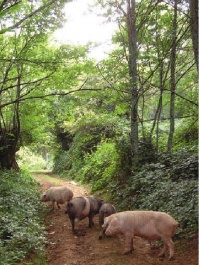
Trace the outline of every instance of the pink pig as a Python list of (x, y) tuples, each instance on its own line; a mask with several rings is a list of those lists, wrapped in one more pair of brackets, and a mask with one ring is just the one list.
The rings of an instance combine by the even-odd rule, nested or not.
[(127, 254), (133, 252), (133, 242), (134, 236), (138, 236), (146, 239), (150, 242), (157, 239), (162, 238), (164, 242), (164, 247), (158, 257), (164, 256), (168, 247), (170, 252), (169, 259), (172, 259), (174, 252), (174, 244), (171, 238), (174, 236), (177, 225), (178, 227), (178, 222), (173, 218), (169, 215), (163, 212), (151, 211), (124, 211), (126, 212), (121, 212), (113, 214), (110, 216), (105, 218), (104, 222), (103, 229), (106, 229), (105, 234), (109, 236), (118, 235), (125, 235), (125, 243), (126, 247), (123, 254)]

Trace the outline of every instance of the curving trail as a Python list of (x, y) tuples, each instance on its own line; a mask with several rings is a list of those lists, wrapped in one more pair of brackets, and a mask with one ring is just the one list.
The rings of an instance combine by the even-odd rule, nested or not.
[[(105, 238), (101, 240), (98, 240), (99, 229), (98, 222), (98, 216), (94, 217), (95, 226), (92, 228), (88, 228), (88, 218), (75, 225), (78, 231), (76, 235), (71, 232), (71, 225), (67, 215), (65, 213), (65, 207), (61, 205), (61, 209), (49, 212), (46, 218), (45, 222), (47, 233), (47, 239), (49, 243), (46, 247), (47, 255), (47, 264), (52, 265), (133, 265), (165, 265), (169, 264), (180, 265), (198, 265), (198, 238), (189, 241), (175, 242), (175, 257), (173, 261), (168, 261), (167, 258), (160, 260), (157, 257), (160, 250), (158, 246), (151, 250), (148, 242), (140, 238), (135, 238), (134, 247), (135, 249), (133, 253), (128, 255), (121, 255), (124, 248), (124, 238)], [(56, 179), (48, 179), (44, 178), (44, 173), (34, 173), (33, 176), (41, 185), (41, 190), (45, 190), (52, 186), (61, 185), (65, 185), (72, 189), (74, 193), (74, 196), (89, 195), (87, 190), (83, 187), (79, 186), (72, 182)], [(50, 175), (52, 174), (48, 173), (46, 174)]]

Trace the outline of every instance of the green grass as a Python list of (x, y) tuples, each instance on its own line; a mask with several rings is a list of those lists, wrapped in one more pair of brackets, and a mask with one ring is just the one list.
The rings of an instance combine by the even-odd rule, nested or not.
[(61, 184), (62, 179), (58, 179), (58, 176), (54, 175), (50, 176), (46, 174), (42, 171), (35, 171), (31, 173), (34, 177), (34, 175), (39, 175), (40, 177), (41, 178), (42, 178), (49, 181), (59, 185)]

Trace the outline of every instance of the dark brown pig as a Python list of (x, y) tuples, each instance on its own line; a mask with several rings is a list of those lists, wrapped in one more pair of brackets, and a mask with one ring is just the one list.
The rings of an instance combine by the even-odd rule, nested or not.
[[(103, 203), (99, 210), (99, 224), (101, 228), (104, 222), (105, 217), (111, 216), (110, 215), (115, 213), (116, 211), (115, 207), (112, 204), (108, 203)], [(102, 238), (105, 232), (105, 229), (102, 228), (100, 233), (99, 235), (99, 239), (103, 239)]]
[(134, 236), (138, 236), (146, 239), (150, 242), (157, 239), (162, 238), (164, 242), (164, 247), (158, 257), (164, 256), (168, 247), (170, 252), (169, 259), (172, 259), (174, 252), (174, 244), (171, 238), (174, 236), (176, 228), (178, 224), (171, 216), (163, 212), (149, 211), (124, 211), (126, 212), (121, 212), (113, 214), (110, 216), (105, 218), (103, 228), (106, 228), (105, 234), (109, 236), (120, 235), (120, 234), (125, 236), (125, 241), (126, 247), (123, 254), (127, 254), (133, 252), (133, 242)]
[(102, 200), (91, 196), (92, 197), (78, 197), (74, 198), (68, 203), (66, 213), (68, 214), (70, 221), (72, 225), (72, 231), (74, 231), (76, 222), (82, 220), (87, 217), (89, 218), (89, 227), (92, 227), (94, 224), (93, 219), (94, 215), (98, 214), (100, 208), (102, 204)]

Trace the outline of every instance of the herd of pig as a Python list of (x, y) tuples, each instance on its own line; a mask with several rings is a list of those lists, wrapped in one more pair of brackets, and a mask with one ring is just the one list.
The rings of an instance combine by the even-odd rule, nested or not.
[(99, 223), (102, 228), (98, 238), (101, 239), (105, 233), (106, 236), (124, 235), (125, 239), (125, 249), (123, 254), (127, 254), (133, 252), (133, 242), (134, 236), (138, 236), (147, 239), (150, 243), (155, 240), (162, 238), (164, 246), (158, 257), (163, 257), (169, 248), (169, 259), (172, 259), (174, 255), (174, 244), (171, 238), (174, 236), (177, 225), (178, 227), (178, 222), (167, 213), (155, 211), (132, 211), (116, 212), (115, 207), (112, 205), (92, 196), (84, 197), (85, 196), (73, 197), (73, 191), (66, 187), (51, 187), (42, 194), (41, 200), (44, 202), (51, 201), (54, 210), (56, 202), (58, 208), (60, 208), (59, 204), (66, 203), (66, 213), (68, 214), (72, 227), (72, 231), (75, 232), (75, 223), (87, 217), (89, 218), (89, 228), (94, 225), (93, 219), (94, 215), (99, 214)]

